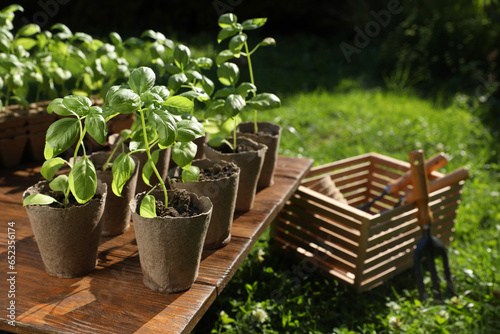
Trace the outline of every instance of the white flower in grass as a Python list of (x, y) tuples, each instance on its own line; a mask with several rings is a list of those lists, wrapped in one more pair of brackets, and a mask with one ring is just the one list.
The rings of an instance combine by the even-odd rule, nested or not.
[(259, 262), (263, 262), (264, 261), (264, 257), (265, 253), (262, 249), (259, 249), (257, 254)]
[(440, 312), (439, 310), (439, 315), (440, 317), (445, 319), (449, 319), (449, 315), (447, 311), (445, 310), (441, 310)]
[(253, 311), (252, 310), (252, 314), (257, 321), (261, 323), (263, 323), (267, 320), (268, 316), (266, 312), (260, 308)]
[(399, 318), (395, 316), (391, 316), (389, 319), (389, 325), (396, 328), (400, 328), (402, 325), (402, 323), (399, 319)]

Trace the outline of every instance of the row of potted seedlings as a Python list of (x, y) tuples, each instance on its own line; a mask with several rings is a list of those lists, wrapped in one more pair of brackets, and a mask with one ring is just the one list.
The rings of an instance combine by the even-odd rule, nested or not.
[[(48, 105), (48, 112), (64, 117), (54, 122), (47, 130), (44, 153), (45, 161), (40, 172), (46, 179), (29, 188), (22, 196), (47, 273), (64, 278), (80, 276), (95, 269), (100, 236), (115, 236), (126, 231), (132, 216), (144, 282), (147, 287), (157, 292), (172, 293), (188, 289), (197, 277), (202, 250), (224, 247), (229, 241), (234, 211), (247, 211), (252, 208), (256, 191), (272, 184), (281, 127), (271, 124), (260, 125), (257, 121), (240, 124), (240, 112), (271, 109), (280, 105), (279, 99), (273, 94), (257, 93), (250, 64), (251, 83), (238, 84), (239, 68), (228, 61), (234, 57), (246, 56), (249, 61), (253, 51), (249, 51), (244, 31), (262, 26), (266, 19), (248, 20), (240, 24), (232, 13), (219, 17), (219, 42), (231, 37), (229, 48), (216, 58), (218, 80), (225, 86), (214, 93), (210, 88), (209, 80), (193, 68), (197, 63), (191, 59), (189, 49), (180, 45), (174, 52), (175, 73), (184, 74), (178, 87), (155, 85), (156, 75), (150, 67), (139, 67), (131, 72), (127, 85), (110, 87), (102, 107), (94, 106), (88, 97), (73, 95), (55, 99)], [(134, 113), (136, 120), (131, 128), (122, 132), (110, 153), (100, 152), (87, 156), (82, 140), (87, 134), (101, 145), (107, 141), (107, 122), (115, 117)], [(167, 176), (159, 167), (168, 151), (176, 167), (169, 170)], [(194, 117), (196, 100), (204, 105), (204, 119), (200, 121)], [(74, 154), (70, 160), (63, 159), (60, 155), (74, 145)], [(210, 129), (211, 140), (198, 145), (194, 142), (207, 138), (205, 129)], [(207, 159), (195, 159), (202, 149)], [(61, 167), (70, 166), (68, 175)], [(136, 188), (142, 183), (148, 190)]]

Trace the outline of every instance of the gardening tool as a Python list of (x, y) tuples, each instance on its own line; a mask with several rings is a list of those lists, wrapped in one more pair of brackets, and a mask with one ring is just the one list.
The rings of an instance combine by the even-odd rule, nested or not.
[[(384, 189), (384, 190), (381, 194), (370, 201), (358, 207), (358, 209), (368, 212), (373, 204), (387, 195), (395, 194), (411, 182), (411, 170), (410, 170), (404, 174), (397, 179), (390, 182), (388, 184)], [(429, 159), (425, 162), (425, 166), (428, 173), (437, 170), (442, 167), (447, 163), (447, 159), (443, 153), (438, 153)]]
[[(429, 181), (428, 186), (428, 192), (431, 193), (440, 189), (456, 184), (465, 179), (469, 178), (469, 174), (466, 168), (463, 167), (449, 173), (442, 177), (434, 180)], [(415, 195), (413, 191), (409, 191), (406, 195), (402, 196), (401, 202), (409, 203), (415, 201)]]
[(427, 260), (428, 268), (431, 274), (433, 295), (435, 299), (442, 299), (439, 280), (436, 269), (435, 262), (435, 257), (440, 255), (442, 259), (447, 287), (448, 292), (455, 296), (453, 284), (451, 278), (451, 273), (445, 246), (441, 240), (431, 235), (431, 225), (433, 221), (433, 217), (429, 205), (429, 189), (424, 161), (424, 154), (422, 150), (409, 152), (409, 158), (411, 166), (411, 173), (413, 185), (413, 191), (417, 209), (417, 214), (418, 224), (422, 227), (423, 237), (418, 243), (414, 253), (414, 266), (415, 274), (420, 300), (426, 300), (427, 296), (424, 286), (422, 268), (420, 264), (425, 255)]

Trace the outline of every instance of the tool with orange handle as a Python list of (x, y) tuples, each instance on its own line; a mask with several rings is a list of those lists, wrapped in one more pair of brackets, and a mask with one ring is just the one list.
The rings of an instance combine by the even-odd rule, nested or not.
[[(411, 182), (411, 170), (410, 170), (404, 174), (397, 179), (388, 183), (383, 192), (379, 195), (370, 201), (358, 207), (358, 209), (368, 212), (374, 203), (382, 198), (387, 195), (396, 194)], [(447, 161), (446, 156), (442, 153), (438, 153), (429, 159), (425, 162), (425, 166), (428, 173), (435, 171), (446, 165)]]
[[(428, 182), (428, 188), (429, 194), (440, 189), (457, 184), (461, 181), (469, 178), (469, 174), (466, 168), (463, 167), (449, 173), (442, 177)], [(413, 191), (409, 191), (402, 199), (403, 202), (409, 203), (415, 201), (415, 196)]]
[(432, 290), (435, 299), (442, 299), (439, 280), (436, 269), (435, 262), (435, 256), (441, 256), (443, 264), (445, 277), (447, 285), (448, 292), (455, 296), (453, 284), (451, 278), (451, 273), (445, 246), (441, 240), (431, 235), (431, 225), (433, 221), (432, 211), (429, 206), (429, 186), (424, 161), (424, 154), (422, 150), (409, 152), (409, 158), (410, 162), (413, 187), (413, 194), (417, 209), (417, 215), (418, 223), (421, 227), (423, 232), (423, 237), (418, 243), (414, 255), (414, 267), (419, 295), (421, 300), (426, 300), (427, 296), (424, 285), (421, 263), (424, 257), (426, 258), (432, 281)]

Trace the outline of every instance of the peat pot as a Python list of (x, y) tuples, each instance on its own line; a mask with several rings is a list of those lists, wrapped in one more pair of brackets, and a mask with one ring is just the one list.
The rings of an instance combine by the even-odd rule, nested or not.
[[(147, 192), (136, 195), (130, 204), (135, 231), (144, 284), (153, 291), (164, 293), (173, 293), (188, 290), (197, 278), (204, 242), (212, 211), (212, 204), (207, 197), (199, 197), (193, 193), (188, 193), (192, 204), (200, 209), (201, 213), (190, 217), (173, 217), (167, 216), (163, 217), (145, 218), (138, 214), (141, 201)], [(164, 201), (163, 192), (155, 189), (151, 194), (157, 199)], [(168, 195), (170, 199), (175, 191), (169, 190)]]
[[(82, 205), (78, 204), (67, 208), (56, 208), (46, 205), (26, 205), (26, 209), (41, 256), (47, 273), (53, 276), (63, 278), (71, 278), (83, 275), (93, 270), (96, 264), (98, 247), (101, 234), (101, 218), (103, 214), (107, 193), (107, 185), (97, 179), (97, 189), (95, 198)], [(23, 198), (36, 193), (44, 193), (50, 190), (48, 181), (41, 181), (24, 191)]]
[(228, 244), (231, 237), (230, 233), (233, 219), (237, 193), (240, 170), (234, 163), (225, 161), (205, 159), (195, 160), (191, 164), (200, 168), (200, 181), (182, 182), (181, 175), (183, 170), (179, 167), (169, 170), (170, 185), (174, 188), (183, 189), (192, 192), (200, 196), (207, 196), (212, 203), (213, 207), (210, 223), (204, 245), (204, 249), (215, 249), (220, 248)]
[(257, 187), (260, 189), (271, 186), (274, 182), (274, 173), (277, 163), (279, 146), (282, 128), (278, 125), (268, 122), (257, 122), (258, 132), (254, 132), (254, 122), (243, 122), (238, 125), (238, 131), (237, 136), (245, 137), (253, 140), (258, 143), (266, 145), (268, 149), (266, 152), (262, 168)]
[[(265, 154), (267, 150), (267, 145), (259, 144), (252, 140), (243, 137), (237, 138), (237, 147), (239, 148), (235, 154), (231, 149), (227, 150), (225, 143), (219, 147), (214, 148), (205, 143), (205, 155), (208, 159), (229, 161), (235, 163), (240, 169), (240, 173), (236, 203), (235, 208), (236, 211), (249, 211), (253, 206), (254, 201), (257, 188), (257, 184), (263, 163)], [(232, 138), (228, 138), (227, 141), (232, 141)]]

